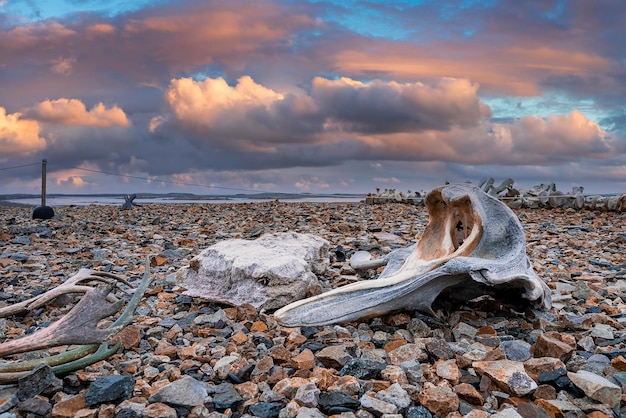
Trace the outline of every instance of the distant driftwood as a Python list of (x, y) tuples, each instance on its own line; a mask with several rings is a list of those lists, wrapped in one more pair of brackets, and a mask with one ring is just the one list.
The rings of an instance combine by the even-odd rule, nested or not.
[(132, 210), (134, 206), (139, 206), (138, 204), (134, 203), (135, 198), (136, 200), (137, 195), (135, 194), (129, 195), (127, 193), (124, 197), (125, 201), (122, 205), (121, 210)]
[[(482, 178), (478, 185), (485, 192), (501, 200), (510, 207), (514, 209), (527, 208), (556, 208), (561, 207), (579, 210), (585, 209), (590, 210), (626, 212), (626, 194), (612, 196), (592, 195), (583, 195), (583, 186), (573, 187), (569, 193), (558, 191), (554, 182), (537, 185), (529, 190), (517, 189), (513, 187), (515, 181), (510, 178), (505, 179), (500, 185), (496, 186), (493, 178)], [(426, 192), (398, 192), (394, 189), (386, 189), (382, 191), (378, 188), (376, 193), (369, 193), (366, 198), (366, 204), (401, 203), (423, 205)]]

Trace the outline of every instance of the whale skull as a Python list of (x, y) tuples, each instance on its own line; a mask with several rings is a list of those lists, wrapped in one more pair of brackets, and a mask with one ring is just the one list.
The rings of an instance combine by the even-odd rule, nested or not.
[(359, 282), (344, 286), (319, 295), (291, 303), (275, 312), (276, 319), (284, 326), (311, 326), (338, 323), (373, 317), (404, 309), (416, 310), (432, 314), (433, 301), (444, 291), (462, 295), (472, 289), (489, 287), (519, 290), (522, 296), (537, 307), (549, 310), (551, 303), (550, 290), (534, 271), (526, 253), (526, 245), (523, 227), (514, 212), (502, 202), (469, 184), (453, 184), (436, 188), (428, 194), (425, 202), (429, 216), (429, 221), (415, 249), (406, 259), (398, 270), (379, 279)]

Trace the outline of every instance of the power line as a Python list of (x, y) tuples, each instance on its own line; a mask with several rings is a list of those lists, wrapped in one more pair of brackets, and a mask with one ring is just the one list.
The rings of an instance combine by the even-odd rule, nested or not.
[(152, 178), (141, 176), (122, 174), (78, 167), (69, 167), (76, 169), (91, 172), (115, 176), (135, 179), (173, 184), (217, 189), (249, 192), (262, 193), (272, 193), (268, 191), (239, 188), (228, 187), (185, 182), (172, 180), (167, 180), (155, 178)]
[(39, 167), (41, 164), (39, 161), (38, 163), (34, 163), (17, 166), (10, 167), (6, 167), (0, 168), (0, 171), (8, 170), (12, 169), (16, 169), (26, 167), (38, 165)]

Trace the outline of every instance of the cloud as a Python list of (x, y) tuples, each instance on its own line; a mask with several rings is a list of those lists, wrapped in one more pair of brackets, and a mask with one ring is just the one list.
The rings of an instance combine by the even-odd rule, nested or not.
[(197, 81), (188, 78), (172, 80), (165, 96), (173, 114), (156, 116), (150, 123), (150, 131), (160, 136), (178, 133), (215, 158), (205, 157), (206, 167), (214, 164), (223, 169), (256, 169), (280, 167), (331, 166), (347, 160), (384, 161), (439, 161), (468, 164), (553, 165), (567, 160), (596, 159), (608, 158), (619, 153), (618, 141), (578, 110), (565, 114), (544, 117), (529, 115), (505, 123), (490, 121), (491, 110), (479, 98), (477, 85), (467, 80), (444, 78), (424, 82), (406, 83), (378, 80), (363, 82), (344, 77), (336, 79), (314, 78), (308, 92), (301, 90), (299, 94), (281, 93), (257, 83), (250, 77), (243, 77), (232, 87), (222, 78)]
[(368, 149), (361, 156), (378, 156), (378, 160), (403, 161), (441, 161), (460, 164), (479, 165), (499, 164), (508, 165), (555, 165), (567, 161), (577, 161), (593, 159), (603, 159), (617, 156), (620, 152), (615, 140), (595, 123), (578, 111), (574, 111), (568, 114), (546, 117), (526, 116), (510, 123), (496, 123), (489, 121), (484, 121), (478, 125), (468, 128), (457, 127), (444, 131), (431, 130), (419, 133), (399, 133), (358, 137)]
[(439, 78), (429, 85), (421, 82), (409, 83), (400, 83), (393, 81), (372, 80), (369, 84), (343, 77), (335, 81), (317, 77), (313, 80), (312, 95), (315, 103), (326, 112), (328, 122), (338, 122), (342, 130), (361, 132), (396, 132), (419, 131), (430, 129), (445, 130), (455, 125), (465, 127), (476, 125), (484, 118), (491, 116), (490, 108), (479, 100), (477, 95), (478, 85), (464, 79)]
[(37, 121), (22, 119), (20, 113), (7, 114), (5, 108), (0, 107), (0, 153), (7, 155), (28, 155), (46, 148), (46, 140), (40, 136), (40, 127)]
[(78, 34), (76, 31), (58, 22), (52, 21), (44, 21), (35, 23), (17, 26), (7, 31), (0, 31), (0, 39), (10, 56), (10, 52), (22, 50), (29, 48), (34, 48), (37, 50), (42, 50), (54, 48), (59, 46), (70, 38)]
[(115, 32), (116, 30), (115, 26), (112, 25), (108, 23), (94, 23), (86, 27), (87, 34), (88, 33), (92, 35), (102, 35), (111, 34)]
[(67, 76), (71, 74), (73, 69), (73, 65), (76, 60), (73, 58), (58, 58), (51, 61), (51, 68), (53, 72), (62, 75)]
[(545, 119), (534, 116), (524, 116), (509, 129), (515, 141), (512, 152), (534, 152), (539, 151), (550, 155), (555, 159), (562, 157), (570, 158), (575, 157), (599, 158), (608, 157), (614, 150), (614, 146), (608, 134), (594, 122), (585, 117), (580, 111), (575, 110), (568, 114), (562, 115), (553, 115)]
[(247, 112), (256, 108), (267, 110), (276, 101), (283, 100), (284, 96), (254, 82), (250, 76), (240, 77), (235, 87), (230, 87), (223, 78), (212, 79), (208, 78), (203, 81), (197, 81), (187, 78), (172, 80), (166, 94), (166, 98), (176, 118), (180, 121), (211, 129), (224, 117), (235, 114), (239, 117), (245, 117)]
[(398, 178), (394, 177), (385, 178), (381, 177), (375, 177), (371, 180), (375, 183), (401, 183), (401, 182)]
[(321, 190), (330, 188), (330, 184), (324, 180), (316, 176), (312, 176), (307, 178), (301, 178), (297, 180), (292, 185), (297, 189), (301, 191), (316, 190)]
[[(302, 90), (299, 94), (281, 93), (257, 83), (250, 76), (243, 76), (232, 87), (222, 78), (208, 78), (201, 82), (186, 78), (172, 80), (165, 96), (177, 124), (176, 128), (183, 128), (216, 145), (243, 150), (275, 152), (277, 143), (317, 143), (327, 141), (331, 134), (355, 133), (359, 134), (417, 132), (431, 129), (448, 130), (455, 126), (462, 127), (474, 126), (490, 115), (489, 107), (480, 101), (477, 95), (478, 86), (466, 80), (440, 79), (430, 83), (399, 83), (392, 81), (375, 80), (366, 83), (346, 78), (333, 80), (317, 77), (313, 80), (308, 94)], [(151, 120), (150, 129), (154, 131), (168, 123), (168, 118), (162, 115)]]
[(37, 104), (26, 113), (28, 117), (39, 121), (70, 126), (87, 126), (103, 128), (120, 127), (130, 127), (130, 122), (123, 110), (115, 105), (107, 109), (103, 103), (99, 103), (88, 110), (83, 102), (77, 99), (71, 99), (61, 98), (56, 100), (46, 100)]
[[(487, 92), (511, 94), (519, 96), (533, 96), (541, 93), (542, 85), (549, 85), (550, 80), (560, 77), (578, 77), (586, 80), (595, 78), (610, 79), (604, 74), (616, 71), (621, 64), (591, 52), (579, 52), (570, 47), (512, 47), (503, 49), (498, 45), (487, 41), (464, 49), (461, 43), (435, 42), (427, 46), (408, 43), (390, 43), (386, 41), (372, 41), (372, 45), (366, 49), (360, 46), (337, 52), (333, 57), (335, 65), (339, 71), (357, 78), (374, 76), (399, 80), (407, 80), (439, 77), (466, 78), (480, 84)], [(449, 54), (436, 52), (449, 50)]]

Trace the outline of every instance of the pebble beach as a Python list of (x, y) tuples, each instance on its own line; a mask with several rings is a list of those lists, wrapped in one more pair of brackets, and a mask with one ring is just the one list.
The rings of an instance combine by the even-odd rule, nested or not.
[[(439, 310), (436, 318), (408, 310), (373, 319), (330, 326), (289, 328), (280, 326), (269, 312), (260, 312), (251, 305), (225, 306), (190, 297), (176, 284), (175, 273), (202, 250), (218, 242), (234, 238), (255, 239), (265, 234), (290, 231), (314, 234), (328, 240), (330, 264), (318, 278), (324, 290), (358, 281), (375, 279), (380, 271), (356, 272), (347, 262), (354, 251), (367, 250), (376, 258), (417, 241), (429, 220), (425, 207), (407, 204), (313, 203), (280, 201), (255, 203), (146, 204), (124, 212), (117, 206), (99, 205), (55, 207), (55, 219), (31, 220), (32, 206), (0, 205), (0, 307), (18, 303), (59, 285), (82, 268), (114, 273), (137, 285), (143, 277), (148, 259), (152, 281), (130, 324), (119, 333), (123, 347), (108, 358), (39, 386), (31, 379), (0, 387), (0, 417), (343, 417), (613, 417), (626, 416), (626, 213), (565, 209), (515, 209), (525, 229), (528, 255), (536, 272), (552, 291), (553, 306), (548, 312), (520, 307), (517, 301), (478, 298), (448, 311)], [(74, 294), (29, 314), (0, 318), (0, 342), (23, 337), (63, 316), (80, 297)], [(19, 361), (42, 353), (28, 353), (3, 359), (3, 363)]]

